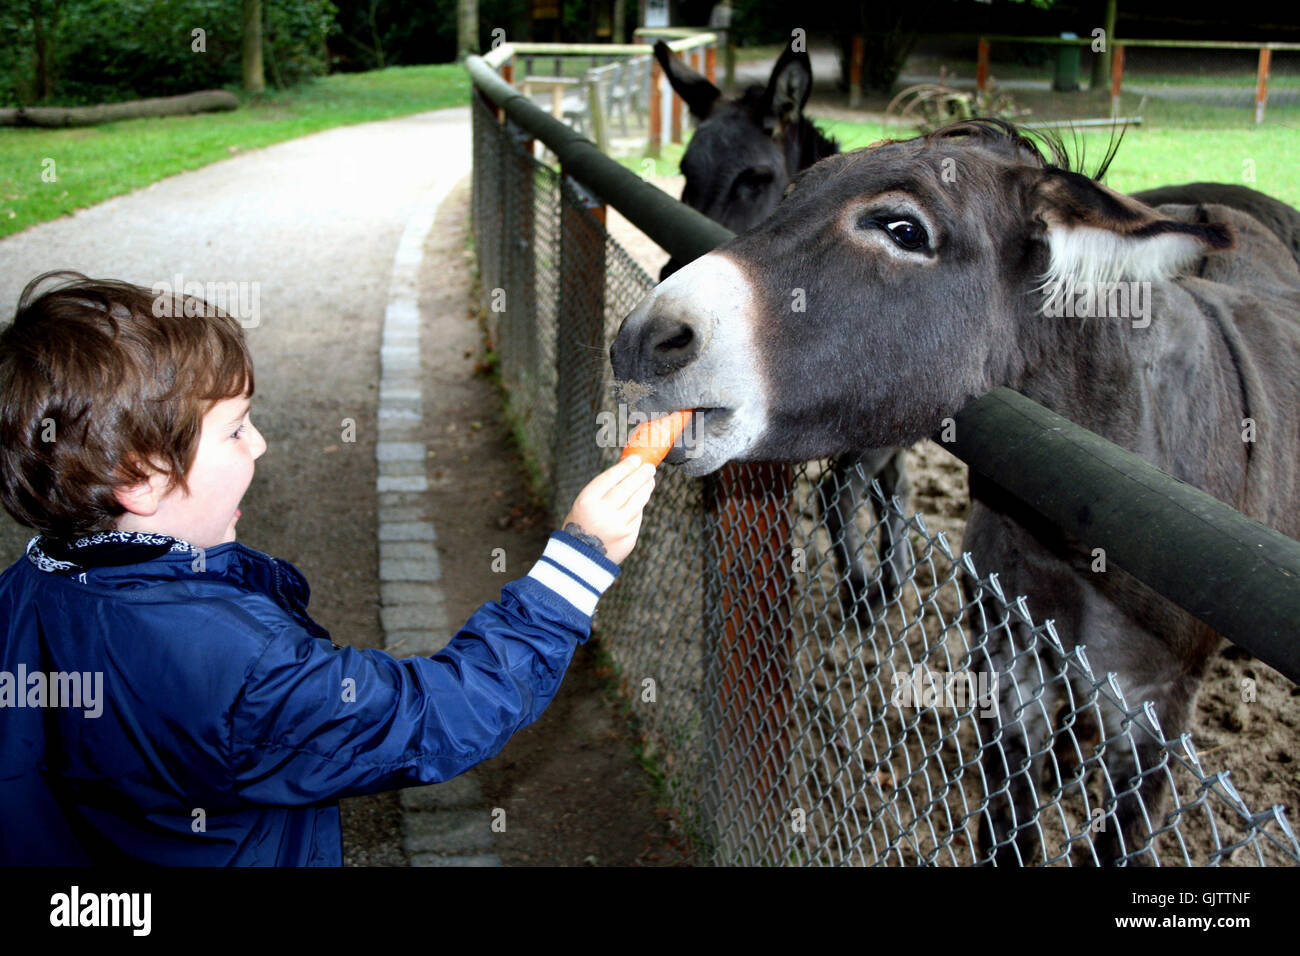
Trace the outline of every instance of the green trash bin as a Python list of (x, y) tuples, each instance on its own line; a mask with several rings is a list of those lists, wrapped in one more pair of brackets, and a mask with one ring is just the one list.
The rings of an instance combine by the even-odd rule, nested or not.
[[(1076, 92), (1079, 88), (1079, 78), (1080, 46), (1073, 44), (1060, 44), (1058, 50), (1055, 74), (1052, 89), (1059, 92)], [(1077, 34), (1070, 32), (1065, 32), (1060, 35), (1062, 39), (1077, 39)]]

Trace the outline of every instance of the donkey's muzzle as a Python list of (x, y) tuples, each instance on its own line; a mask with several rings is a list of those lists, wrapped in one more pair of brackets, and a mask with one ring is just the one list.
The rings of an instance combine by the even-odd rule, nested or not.
[(699, 356), (700, 338), (689, 323), (666, 315), (652, 315), (643, 323), (625, 325), (610, 349), (611, 363), (615, 378), (619, 380), (631, 380), (644, 383), (670, 375), (694, 361)]

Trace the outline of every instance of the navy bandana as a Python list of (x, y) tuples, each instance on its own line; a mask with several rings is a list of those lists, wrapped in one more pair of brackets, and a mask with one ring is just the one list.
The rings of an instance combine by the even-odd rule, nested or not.
[(26, 554), (29, 560), (42, 571), (68, 575), (79, 573), (93, 567), (116, 566), (143, 563), (172, 551), (190, 553), (196, 550), (189, 543), (166, 535), (154, 533), (113, 530), (97, 532), (70, 539), (38, 535), (28, 543)]

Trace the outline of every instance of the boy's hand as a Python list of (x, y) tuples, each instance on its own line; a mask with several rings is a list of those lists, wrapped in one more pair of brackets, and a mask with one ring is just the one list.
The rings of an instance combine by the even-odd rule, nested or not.
[(654, 466), (644, 463), (633, 454), (597, 476), (580, 491), (564, 522), (562, 530), (582, 540), (618, 564), (632, 551), (638, 536), (643, 511), (654, 487)]

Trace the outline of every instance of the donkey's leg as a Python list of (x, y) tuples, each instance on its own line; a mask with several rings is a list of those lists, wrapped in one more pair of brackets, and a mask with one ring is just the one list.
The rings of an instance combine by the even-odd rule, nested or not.
[(859, 473), (864, 456), (871, 453), (842, 454), (821, 477), (817, 485), (818, 504), (826, 524), (837, 573), (837, 580), (842, 580), (845, 600), (856, 615), (860, 597), (865, 591), (865, 574), (858, 556), (861, 546), (860, 536), (854, 519), (858, 505), (861, 480)]
[[(1097, 862), (1103, 866), (1115, 866), (1127, 855), (1127, 865), (1153, 865), (1156, 861), (1154, 854), (1142, 852), (1148, 843), (1151, 831), (1162, 826), (1168, 787), (1168, 774), (1164, 768), (1159, 769), (1162, 747), (1149, 723), (1141, 713), (1129, 719), (1114, 706), (1107, 704), (1103, 708), (1107, 741), (1105, 797), (1115, 799), (1114, 809), (1093, 841)], [(1192, 702), (1198, 682), (1185, 676), (1171, 675), (1171, 679), (1160, 683), (1131, 686), (1121, 678), (1125, 699), (1132, 712), (1148, 700), (1154, 705), (1161, 733), (1166, 740), (1176, 740), (1186, 729)]]
[[(817, 489), (820, 509), (825, 519), (839, 578), (844, 579), (845, 599), (861, 623), (870, 623), (873, 611), (896, 595), (900, 586), (902, 558), (894, 556), (895, 544), (905, 538), (904, 519), (886, 508), (881, 533), (881, 558), (878, 582), (869, 583), (871, 574), (863, 553), (864, 549), (855, 519), (861, 500), (870, 497), (869, 482), (878, 477), (886, 495), (907, 495), (907, 489), (901, 449), (885, 448), (841, 455), (819, 482)], [(873, 511), (879, 516), (880, 508), (872, 497)]]
[[(1055, 697), (1050, 687), (1042, 690), (1045, 700), (1030, 697), (1038, 681), (1031, 672), (1032, 654), (1023, 653), (1016, 657), (1014, 645), (1024, 649), (1033, 639), (1023, 624), (1016, 622), (1007, 624), (1015, 639), (1002, 628), (990, 636), (990, 663), (998, 677), (996, 721), (981, 721), (980, 734), (982, 745), (981, 763), (989, 804), (979, 818), (976, 863), (1008, 867), (1032, 864), (1038, 860), (1037, 789), (1041, 759), (1033, 755), (1043, 749), (1047, 734), (1046, 713), (1051, 713)], [(984, 620), (998, 620), (999, 609), (985, 599)]]
[[(1071, 643), (1085, 644), (1087, 659), (1095, 681), (1113, 671), (1129, 713), (1112, 704), (1108, 681), (1101, 683), (1094, 712), (1101, 720), (1104, 815), (1092, 837), (1092, 849), (1098, 865), (1150, 865), (1157, 862), (1150, 834), (1164, 825), (1164, 805), (1170, 782), (1168, 755), (1162, 755), (1161, 739), (1174, 742), (1188, 729), (1194, 696), (1210, 659), (1221, 639), (1215, 631), (1147, 589), (1120, 568), (1091, 572), (1084, 557), (1077, 564), (1079, 582), (1078, 619), (1072, 630)], [(1160, 734), (1147, 718), (1143, 702), (1150, 702)]]
[(972, 473), (971, 508), (963, 542), (979, 575), (997, 576), (1002, 600), (991, 586), (980, 589), (963, 568), (963, 593), (970, 602), (965, 621), (973, 670), (991, 669), (997, 680), (997, 721), (977, 721), (987, 806), (979, 814), (976, 861), (1011, 866), (1041, 862), (1045, 855), (1055, 858), (1057, 847), (1038, 853), (1041, 834), (1038, 809), (1040, 772), (1052, 761), (1053, 739), (1049, 732), (1065, 696), (1065, 681), (1051, 677), (1062, 670), (1055, 654), (1010, 606), (1016, 595), (1024, 595), (1027, 612), (1035, 621), (1055, 620), (1059, 633), (1074, 634), (1079, 591), (1074, 570), (1041, 544), (1007, 512), (1006, 494)]
[[(908, 558), (906, 520), (904, 511), (880, 504), (872, 497), (872, 506), (881, 524), (879, 554), (881, 558), (879, 583), (873, 584), (868, 596), (868, 603), (873, 606), (896, 599), (907, 572)], [(888, 455), (878, 469), (876, 475), (886, 502), (897, 496), (906, 510), (910, 489), (905, 460), (906, 449), (894, 448), (881, 451)]]

